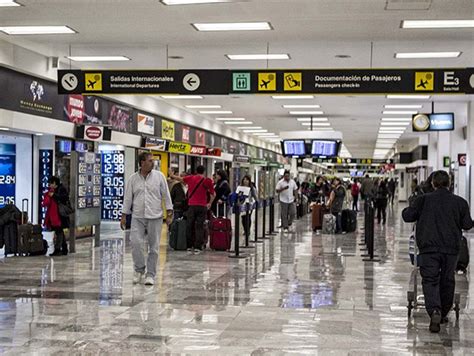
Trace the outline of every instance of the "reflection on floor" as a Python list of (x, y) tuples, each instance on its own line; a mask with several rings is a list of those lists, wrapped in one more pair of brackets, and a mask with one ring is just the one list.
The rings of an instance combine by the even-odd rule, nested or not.
[(412, 269), (408, 255), (408, 238), (410, 226), (401, 224), (399, 210), (390, 211), (389, 226), (376, 226), (376, 250), (382, 262), (363, 262), (359, 244), (363, 222), (360, 214), (358, 233), (334, 236), (315, 234), (309, 230), (309, 216), (297, 222), (295, 232), (285, 235), (278, 235), (245, 252), (250, 254), (246, 259), (229, 259), (227, 253), (210, 251), (196, 256), (167, 250), (165, 235), (162, 241), (157, 282), (154, 287), (132, 286), (132, 263), (129, 243), (120, 230), (108, 230), (104, 234), (99, 248), (92, 248), (91, 240), (79, 241), (77, 254), (57, 258), (41, 257), (0, 259), (0, 352), (8, 354), (94, 354), (105, 352), (109, 354), (168, 353), (231, 355), (277, 355), (289, 353), (308, 354), (366, 355), (370, 353), (409, 354), (468, 354), (474, 349), (474, 326), (470, 301), (472, 293), (466, 276), (458, 276), (457, 288), (462, 297), (460, 322), (456, 323), (452, 314), (450, 324), (443, 326), (440, 335), (427, 332), (428, 318), (421, 309), (410, 322), (407, 317), (407, 289)]

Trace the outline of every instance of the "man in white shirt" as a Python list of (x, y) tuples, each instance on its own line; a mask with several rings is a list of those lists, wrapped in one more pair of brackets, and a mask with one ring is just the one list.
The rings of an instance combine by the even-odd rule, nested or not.
[[(122, 230), (125, 228), (126, 216), (132, 214), (131, 227), (131, 236), (132, 254), (134, 265), (134, 274), (133, 283), (136, 284), (141, 282), (146, 270), (145, 285), (154, 285), (156, 273), (156, 267), (158, 259), (163, 217), (163, 201), (167, 212), (166, 224), (170, 225), (173, 217), (173, 206), (167, 182), (165, 176), (159, 171), (153, 169), (154, 165), (151, 153), (146, 152), (139, 155), (139, 170), (130, 177), (126, 185), (121, 223)], [(147, 260), (145, 264), (144, 248), (148, 242), (149, 251)]]
[(276, 187), (276, 191), (279, 195), (281, 215), (282, 225), (283, 231), (287, 233), (289, 229), (289, 226), (291, 226), (296, 215), (295, 194), (297, 194), (298, 188), (296, 182), (290, 178), (290, 172), (285, 170), (283, 179), (278, 182)]

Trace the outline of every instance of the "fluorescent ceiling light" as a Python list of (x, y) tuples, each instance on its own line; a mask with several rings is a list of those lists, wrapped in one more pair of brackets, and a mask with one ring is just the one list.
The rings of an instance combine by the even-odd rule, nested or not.
[(430, 99), (431, 96), (429, 95), (400, 95), (396, 94), (398, 95), (387, 95), (386, 98), (389, 99), (395, 99), (412, 100), (425, 100)]
[(199, 4), (218, 3), (226, 3), (234, 1), (232, 0), (159, 0), (165, 5), (190, 5)]
[(207, 110), (205, 111), (199, 111), (200, 114), (224, 114), (222, 115), (227, 114), (233, 114), (233, 112), (231, 111), (216, 111), (212, 110), (208, 111)]
[(283, 108), (290, 109), (309, 109), (320, 108), (320, 105), (316, 105), (318, 104), (314, 105), (283, 105)]
[(393, 148), (394, 144), (376, 144), (376, 149), (389, 149)]
[(412, 118), (381, 118), (382, 122), (411, 122), (412, 120)]
[(65, 58), (67, 58), (73, 61), (82, 62), (93, 61), (97, 62), (108, 61), (130, 61), (131, 59), (127, 57), (123, 56), (68, 56)]
[(165, 95), (161, 96), (163, 99), (167, 99), (188, 100), (205, 99), (201, 96), (197, 95)]
[(254, 123), (250, 121), (225, 121), (224, 123), (228, 125), (243, 125), (241, 124), (247, 125), (251, 125)]
[(290, 58), (289, 54), (241, 54), (231, 55), (229, 54), (225, 56), (230, 60), (286, 60), (290, 59)]
[(406, 20), (402, 21), (402, 28), (409, 29), (425, 29), (448, 28), (474, 28), (474, 20), (469, 19), (467, 20)]
[(386, 139), (390, 138), (395, 139), (399, 139), (401, 135), (402, 134), (379, 134), (378, 137), (378, 139)]
[(382, 113), (385, 115), (413, 115), (418, 113), (418, 111), (408, 111), (390, 110), (384, 110)]
[(410, 122), (381, 122), (381, 126), (401, 127), (405, 128), (406, 127), (410, 125)]
[(376, 144), (379, 143), (395, 143), (399, 140), (395, 139), (377, 139)]
[(0, 131), (8, 131), (11, 129), (8, 128), (0, 127)]
[(266, 132), (268, 133), (259, 133), (253, 134), (260, 137), (277, 137), (279, 136), (274, 133), (270, 133)]
[[(313, 127), (320, 126), (330, 126), (330, 123), (323, 123), (319, 122), (321, 123), (313, 123), (312, 125)], [(303, 121), (302, 126), (311, 126), (311, 122), (304, 122)]]
[(261, 133), (268, 132), (268, 130), (264, 129), (252, 129), (250, 130), (243, 130), (244, 133)]
[(314, 99), (314, 96), (312, 95), (276, 95), (271, 97), (274, 99), (277, 100), (303, 100)]
[(387, 109), (420, 109), (424, 106), (422, 105), (385, 105), (384, 107)]
[(250, 129), (262, 129), (262, 127), (258, 126), (247, 126), (243, 127), (238, 127), (237, 129), (243, 130)]
[(186, 108), (193, 109), (219, 109), (223, 107), (220, 105), (186, 105)]
[(37, 133), (34, 135), (39, 136), (43, 136), (43, 133)]
[(290, 111), (289, 114), (292, 115), (321, 115), (325, 113), (322, 111)]
[(195, 29), (199, 31), (252, 31), (269, 30), (273, 30), (269, 22), (242, 22), (240, 23), (197, 23), (191, 24)]
[(403, 134), (405, 131), (404, 130), (384, 131), (380, 130), (379, 133), (382, 134)]
[(67, 26), (6, 26), (0, 27), (0, 31), (1, 31), (9, 35), (38, 35), (61, 34), (75, 34), (76, 31)]
[(297, 121), (304, 122), (311, 122), (311, 119), (314, 122), (321, 122), (328, 121), (328, 118), (326, 117), (318, 117), (316, 118), (297, 118)]
[(20, 4), (12, 0), (0, 0), (0, 7), (16, 7), (21, 6)]
[(245, 118), (233, 117), (227, 117), (229, 118), (223, 117), (219, 117), (215, 119), (218, 121), (243, 121), (247, 120)]
[(385, 131), (386, 132), (394, 131), (398, 131), (402, 130), (404, 132), (406, 129), (406, 127), (381, 127), (379, 130), (379, 132)]
[(462, 52), (458, 51), (454, 51), (456, 52), (415, 52), (397, 53), (395, 54), (395, 58), (402, 59), (418, 59), (439, 58), (456, 58), (460, 56)]

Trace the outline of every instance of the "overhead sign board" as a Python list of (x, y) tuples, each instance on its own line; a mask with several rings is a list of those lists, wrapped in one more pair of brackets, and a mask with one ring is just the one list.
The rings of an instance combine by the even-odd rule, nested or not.
[(144, 140), (144, 147), (153, 150), (162, 151), (166, 151), (167, 145), (167, 141), (165, 140), (154, 137), (145, 137)]
[(428, 69), (339, 69), (271, 70), (154, 70), (150, 71), (134, 70), (125, 71), (115, 70), (58, 70), (58, 86), (59, 94), (163, 94), (227, 95), (236, 93), (243, 94), (364, 94), (424, 94), (428, 93), (445, 94), (467, 94), (474, 93), (474, 68), (466, 68)]
[(440, 131), (450, 131), (454, 130), (455, 123), (454, 122), (454, 113), (434, 113), (432, 114), (419, 114), (413, 115), (412, 120), (412, 127), (414, 132)]
[(170, 142), (169, 145), (168, 150), (170, 153), (189, 154), (191, 150), (191, 145), (187, 143), (177, 142)]

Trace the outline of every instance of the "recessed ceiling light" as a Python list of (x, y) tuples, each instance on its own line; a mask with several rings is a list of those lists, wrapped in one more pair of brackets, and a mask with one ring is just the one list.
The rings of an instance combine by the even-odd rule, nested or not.
[(311, 109), (320, 108), (320, 105), (314, 104), (316, 105), (284, 105), (281, 107), (288, 109)]
[(460, 56), (462, 52), (458, 51), (454, 51), (456, 52), (415, 52), (397, 53), (395, 54), (395, 58), (402, 59), (417, 59), (438, 58), (456, 58)]
[(304, 122), (300, 125), (305, 126), (311, 126), (311, 125), (315, 127), (318, 126), (330, 126), (330, 123), (326, 123), (318, 122), (310, 124), (312, 123), (310, 122)]
[(325, 113), (322, 111), (290, 111), (289, 114), (292, 115), (321, 115)]
[(12, 0), (0, 0), (0, 7), (16, 7), (21, 6), (20, 4)]
[(269, 22), (242, 22), (240, 23), (193, 23), (192, 25), (196, 30), (201, 31), (251, 31), (272, 30), (273, 28)]
[(312, 95), (276, 95), (272, 96), (272, 99), (279, 100), (303, 100), (314, 99), (314, 96)]
[(424, 106), (422, 105), (385, 105), (384, 107), (387, 109), (420, 109)]
[(429, 95), (405, 95), (393, 94), (391, 95), (387, 95), (386, 98), (389, 99), (395, 99), (414, 100), (425, 100), (430, 99), (431, 96)]
[(312, 122), (310, 121), (317, 122), (323, 122), (328, 121), (328, 118), (326, 117), (317, 117), (315, 118), (297, 118), (297, 121), (304, 122)]
[(264, 133), (269, 131), (265, 129), (252, 129), (250, 130), (243, 130), (244, 133)]
[(290, 59), (290, 58), (289, 54), (241, 54), (231, 55), (227, 54), (229, 55), (224, 55), (230, 60), (286, 60)]
[(6, 26), (0, 27), (0, 31), (1, 31), (9, 35), (40, 35), (61, 34), (74, 34), (78, 32), (67, 26)]
[(418, 111), (408, 111), (390, 110), (384, 110), (382, 113), (385, 115), (413, 115), (418, 113)]
[(220, 105), (187, 105), (184, 107), (191, 109), (218, 109), (223, 107)]
[(43, 133), (37, 133), (34, 135), (39, 136), (43, 136)]
[(225, 121), (224, 123), (228, 125), (251, 125), (254, 123), (251, 121)]
[(130, 61), (131, 59), (127, 57), (123, 56), (68, 56), (65, 58), (67, 58), (73, 61), (82, 62), (93, 61), (97, 62), (108, 61)]
[(381, 118), (382, 122), (411, 122), (412, 120), (412, 118)]
[(159, 0), (165, 5), (192, 5), (199, 4), (218, 3), (227, 3), (235, 1), (233, 0)]
[(200, 114), (233, 114), (233, 112), (231, 111), (222, 111), (210, 110), (207, 110), (203, 111), (199, 111)]
[(242, 127), (238, 127), (237, 129), (241, 130), (252, 129), (262, 129), (262, 127), (258, 126), (246, 126)]
[(245, 121), (246, 119), (247, 118), (231, 117), (227, 117), (229, 118), (223, 117), (219, 117), (215, 119), (218, 121)]
[(407, 29), (419, 29), (454, 28), (470, 28), (474, 27), (474, 20), (470, 19), (466, 20), (406, 20), (402, 21), (401, 27)]
[(197, 95), (162, 95), (164, 96), (160, 96), (164, 99), (168, 99), (186, 100), (190, 100), (205, 99), (201, 96)]

